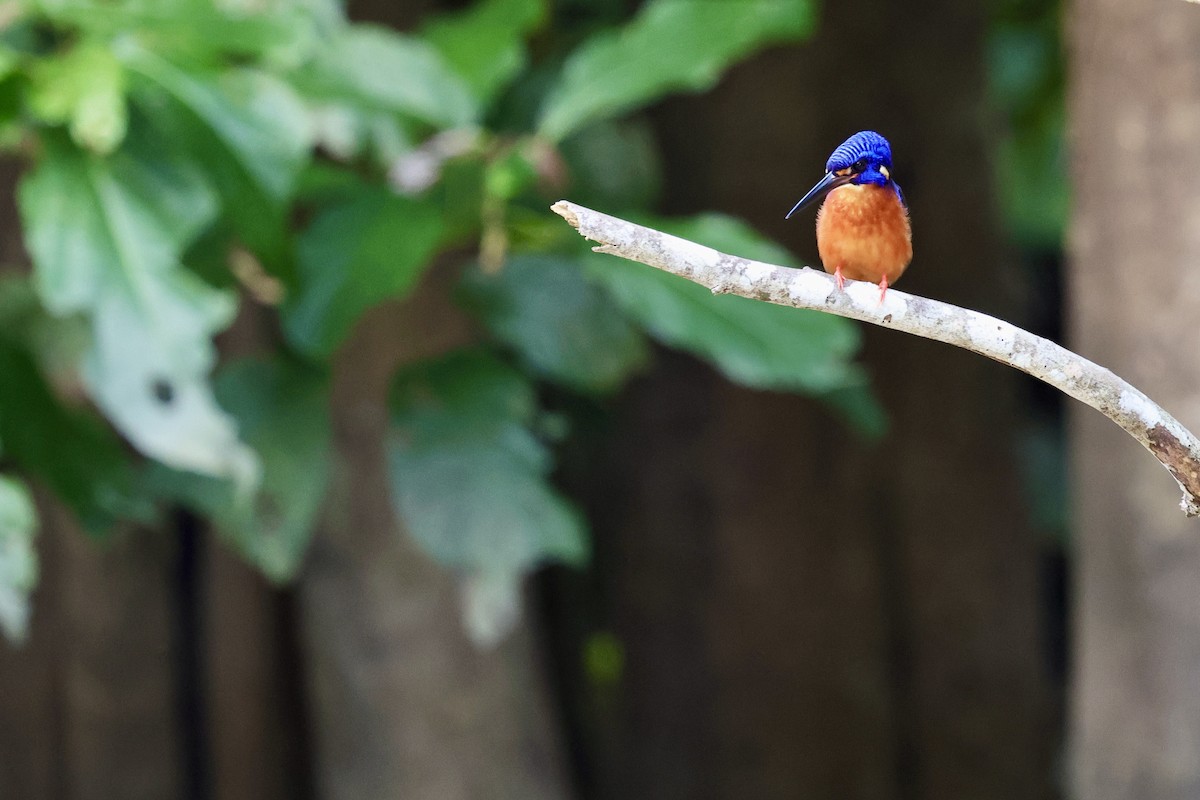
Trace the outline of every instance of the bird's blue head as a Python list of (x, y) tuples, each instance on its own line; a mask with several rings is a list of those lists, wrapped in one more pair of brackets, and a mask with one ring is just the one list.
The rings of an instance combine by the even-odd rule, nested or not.
[(890, 145), (884, 137), (873, 131), (863, 131), (853, 135), (833, 151), (826, 164), (827, 172), (840, 176), (848, 176), (852, 184), (864, 184), (887, 185), (891, 179), (892, 159)]
[(873, 131), (862, 131), (850, 137), (835, 149), (826, 163), (826, 175), (792, 208), (787, 217), (822, 197), (830, 191), (845, 184), (869, 184), (894, 187), (903, 201), (903, 196), (891, 177), (892, 161), (890, 145), (884, 137)]

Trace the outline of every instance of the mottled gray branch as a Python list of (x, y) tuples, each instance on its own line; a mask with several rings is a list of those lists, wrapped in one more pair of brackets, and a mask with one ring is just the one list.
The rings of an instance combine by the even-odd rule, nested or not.
[(1188, 516), (1200, 516), (1200, 440), (1137, 388), (1102, 367), (1054, 343), (993, 317), (954, 305), (890, 289), (881, 304), (878, 286), (849, 280), (839, 292), (832, 277), (821, 271), (783, 267), (724, 254), (705, 246), (606, 215), (564, 200), (553, 205), (551, 209), (568, 221), (585, 238), (601, 243), (594, 250), (646, 264), (695, 282), (717, 294), (726, 293), (786, 306), (822, 311), (958, 346), (1002, 362), (1040, 379), (1106, 415), (1146, 447), (1170, 471), (1183, 492), (1181, 507)]

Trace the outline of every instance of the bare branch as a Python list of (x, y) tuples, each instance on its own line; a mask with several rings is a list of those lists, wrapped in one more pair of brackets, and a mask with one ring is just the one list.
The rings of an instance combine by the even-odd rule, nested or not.
[(876, 285), (847, 280), (845, 291), (838, 291), (831, 275), (810, 268), (796, 269), (757, 262), (722, 253), (702, 245), (600, 213), (564, 200), (551, 207), (586, 238), (601, 243), (594, 250), (646, 264), (701, 284), (716, 294), (728, 293), (785, 306), (822, 311), (951, 344), (997, 360), (1040, 379), (1106, 415), (1146, 447), (1171, 473), (1183, 492), (1181, 507), (1188, 516), (1200, 516), (1200, 440), (1140, 391), (1108, 370), (1058, 345), (994, 317), (954, 305), (890, 289), (882, 305)]

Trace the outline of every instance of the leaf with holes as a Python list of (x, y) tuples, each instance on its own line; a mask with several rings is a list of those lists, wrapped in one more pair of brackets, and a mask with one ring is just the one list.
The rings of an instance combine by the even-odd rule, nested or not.
[(257, 482), (258, 460), (239, 440), (232, 420), (216, 406), (206, 379), (214, 358), (210, 336), (228, 324), (234, 311), (234, 297), (209, 287), (178, 264), (181, 251), (216, 211), (216, 200), (198, 172), (161, 142), (144, 138), (132, 129), (122, 149), (109, 158), (90, 157), (68, 143), (49, 138), (40, 163), (20, 184), (19, 203), (40, 297), (52, 314), (88, 314), (92, 340), (82, 371), (90, 394), (116, 427), (143, 453), (174, 467), (235, 479), (247, 489)]

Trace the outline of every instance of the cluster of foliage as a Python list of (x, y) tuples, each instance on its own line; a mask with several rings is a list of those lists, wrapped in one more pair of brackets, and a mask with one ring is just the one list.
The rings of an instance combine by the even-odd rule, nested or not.
[[(427, 19), (413, 34), (348, 21), (337, 0), (33, 0), (0, 8), (0, 143), (24, 160), (17, 199), (32, 271), (10, 270), (0, 286), (0, 431), (8, 474), (0, 484), (0, 620), (11, 636), (24, 631), (36, 568), (32, 538), (36, 518), (23, 479), (30, 476), (71, 507), (88, 529), (101, 533), (120, 520), (153, 520), (165, 506), (181, 505), (211, 520), (232, 546), (273, 580), (288, 580), (303, 557), (331, 470), (328, 365), (367, 308), (412, 292), (433, 263), (455, 274), (457, 302), (480, 323), (475, 344), (430, 362), (406, 365), (394, 376), (387, 450), (396, 510), (406, 530), (437, 558), (468, 577), (474, 633), (483, 640), (499, 634), (522, 574), (545, 560), (579, 561), (589, 549), (581, 516), (550, 484), (553, 430), (538, 387), (549, 383), (583, 396), (609, 396), (648, 362), (650, 339), (696, 354), (746, 385), (845, 396), (860, 427), (879, 426), (878, 413), (854, 364), (858, 332), (842, 319), (722, 297), (653, 270), (598, 256), (546, 208), (567, 179), (573, 199), (644, 218), (654, 204), (659, 172), (650, 128), (628, 114), (670, 92), (709, 88), (728, 65), (767, 44), (799, 40), (813, 27), (811, 0), (649, 0), (631, 20), (607, 5), (549, 4), (547, 0), (481, 0), (459, 13)], [(240, 304), (255, 303), (278, 320), (279, 342), (267, 356), (218, 365), (212, 337), (230, 325)], [(726, 250), (782, 264), (793, 259), (735, 219), (707, 215), (653, 224)]]

